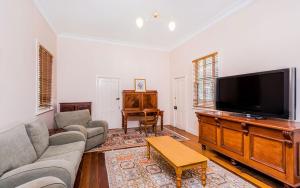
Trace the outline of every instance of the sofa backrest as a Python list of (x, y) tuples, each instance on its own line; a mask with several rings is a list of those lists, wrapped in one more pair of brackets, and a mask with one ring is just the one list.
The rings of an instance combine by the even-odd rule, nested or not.
[(55, 119), (56, 123), (59, 128), (63, 128), (70, 125), (82, 125), (86, 127), (87, 126), (89, 121), (91, 121), (91, 118), (89, 110), (81, 110), (77, 111), (63, 112), (58, 113), (55, 115)]
[(0, 133), (0, 168), (0, 176), (6, 172), (27, 164), (29, 164), (33, 162), (37, 159), (37, 156), (34, 148), (30, 141), (25, 128), (25, 125), (22, 124), (17, 126), (13, 128)]
[(25, 125), (25, 126), (27, 133), (34, 148), (37, 154), (38, 159), (41, 155), (42, 155), (49, 145), (49, 133), (47, 125), (42, 121), (38, 119), (35, 120)]

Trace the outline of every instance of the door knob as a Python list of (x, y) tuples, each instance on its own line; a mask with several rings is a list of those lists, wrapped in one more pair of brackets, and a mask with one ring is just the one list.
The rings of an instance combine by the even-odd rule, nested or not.
[(177, 110), (177, 106), (174, 106), (174, 109)]
[(119, 96), (117, 99), (116, 97), (116, 100), (120, 100)]

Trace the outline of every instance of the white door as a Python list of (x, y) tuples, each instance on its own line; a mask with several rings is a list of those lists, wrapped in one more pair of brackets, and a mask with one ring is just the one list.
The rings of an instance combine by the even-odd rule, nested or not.
[(109, 129), (120, 128), (122, 127), (121, 124), (120, 99), (119, 92), (119, 79), (117, 78), (108, 78), (98, 77), (97, 80), (97, 95), (96, 118), (100, 120), (104, 120), (108, 121)]
[(185, 87), (185, 78), (183, 77), (179, 77), (174, 79), (174, 126), (180, 129), (186, 130), (185, 129), (185, 113), (184, 109)]

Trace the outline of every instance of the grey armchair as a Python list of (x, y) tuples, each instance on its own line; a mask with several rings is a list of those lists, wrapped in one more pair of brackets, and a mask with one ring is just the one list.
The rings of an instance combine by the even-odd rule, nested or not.
[(92, 148), (105, 142), (106, 138), (107, 138), (108, 124), (106, 121), (99, 120), (97, 121), (92, 121), (90, 114), (88, 110), (78, 110), (80, 111), (61, 112), (57, 114), (56, 113), (55, 119), (57, 126), (67, 131), (79, 131), (87, 138), (85, 150), (93, 149)]

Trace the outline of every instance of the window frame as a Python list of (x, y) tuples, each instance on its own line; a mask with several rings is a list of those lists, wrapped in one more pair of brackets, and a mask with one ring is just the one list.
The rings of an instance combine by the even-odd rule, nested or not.
[[(216, 96), (215, 94), (212, 96), (212, 100), (206, 101), (204, 96), (204, 100), (200, 101), (199, 86), (200, 85), (199, 80), (203, 79), (203, 83), (206, 80), (211, 79), (210, 84), (214, 83), (213, 84), (213, 88), (211, 92), (211, 93), (216, 93), (216, 79), (218, 78), (218, 74), (219, 58), (218, 52), (215, 52), (210, 54), (192, 61), (193, 65), (193, 96), (193, 108), (207, 108), (214, 109), (215, 107), (215, 102)], [(204, 61), (204, 62), (212, 57), (212, 70), (211, 75), (208, 79), (206, 76), (201, 77), (197, 74), (199, 73), (198, 67), (200, 67), (200, 63)], [(203, 96), (205, 95), (204, 90), (202, 94)], [(207, 71), (205, 69), (204, 75)], [(204, 85), (203, 88), (205, 88)]]
[[(36, 41), (36, 92), (35, 90), (36, 96), (35, 115), (39, 115), (50, 111), (54, 110), (53, 97), (53, 71), (54, 57), (50, 51), (46, 48), (37, 40)], [(39, 78), (40, 72), (40, 46), (46, 50), (52, 57), (52, 61), (51, 80), (51, 84), (50, 103), (49, 107), (40, 107), (40, 76)]]

